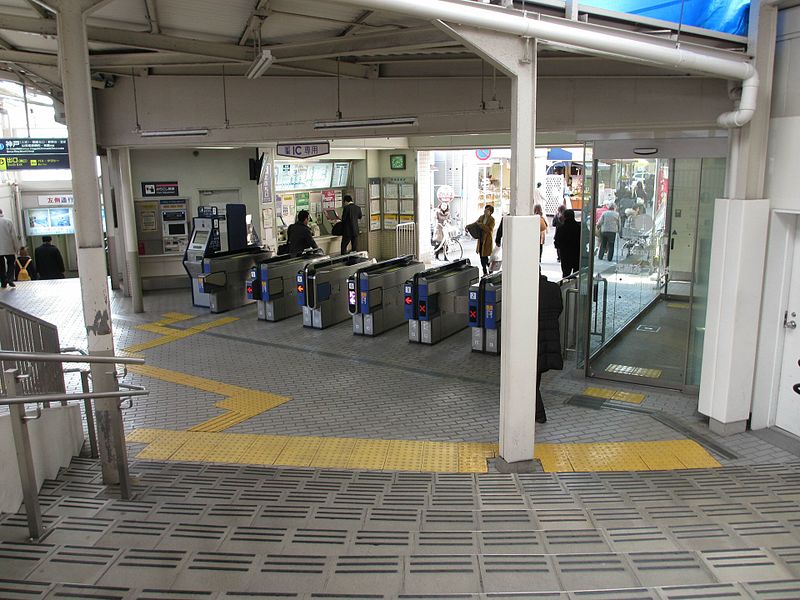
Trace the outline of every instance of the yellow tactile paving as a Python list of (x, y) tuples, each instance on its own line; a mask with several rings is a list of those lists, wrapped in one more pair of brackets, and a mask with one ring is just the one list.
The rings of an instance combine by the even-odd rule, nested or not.
[(323, 438), (313, 459), (314, 465), (323, 468), (346, 468), (349, 463), (350, 458), (358, 440), (351, 438)]
[(645, 400), (646, 396), (643, 394), (603, 388), (591, 387), (586, 387), (583, 392), (584, 395), (612, 400), (625, 402), (629, 403), (640, 404)]
[(166, 326), (173, 323), (190, 319), (194, 317), (187, 315), (183, 315), (179, 313), (167, 313), (161, 320), (151, 323), (137, 326), (137, 329), (159, 334), (161, 337), (138, 344), (133, 345), (125, 348), (124, 351), (128, 353), (136, 353), (176, 341), (188, 337), (215, 327), (223, 326), (238, 320), (236, 317), (225, 317), (193, 326), (183, 330), (171, 328)]
[(226, 410), (227, 412), (190, 428), (190, 431), (205, 432), (218, 432), (231, 427), (287, 402), (291, 398), (269, 393), (224, 383), (201, 377), (182, 373), (149, 365), (138, 365), (130, 367), (130, 371), (138, 374), (228, 397), (214, 404), (219, 408)]
[[(141, 429), (130, 434), (129, 441), (149, 444), (137, 456), (155, 460), (204, 461), (246, 464), (397, 471), (413, 471), (479, 473), (487, 471), (487, 459), (497, 456), (497, 444), (487, 443), (386, 440), (193, 432)], [(536, 444), (535, 457), (540, 460), (546, 472), (640, 471), (649, 470), (673, 470), (720, 467), (719, 463), (695, 441), (685, 439), (641, 442), (613, 442), (586, 444)]]
[(305, 467), (312, 466), (312, 462), (324, 438), (316, 437), (289, 437), (281, 452), (276, 459), (275, 464), (281, 465)]
[(668, 308), (681, 309), (688, 309), (689, 307), (689, 303), (677, 302), (671, 302), (666, 304)]
[(615, 364), (609, 364), (605, 369), (607, 372), (639, 377), (658, 378), (662, 375), (662, 370), (640, 367)]

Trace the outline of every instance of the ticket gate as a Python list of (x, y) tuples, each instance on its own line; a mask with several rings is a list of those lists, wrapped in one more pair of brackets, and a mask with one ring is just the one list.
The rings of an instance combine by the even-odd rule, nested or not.
[(369, 259), (366, 252), (357, 252), (330, 258), (317, 259), (307, 263), (296, 275), (297, 302), (302, 308), (304, 326), (320, 329), (342, 322), (349, 317), (347, 294), (347, 279), (361, 268), (369, 264), (374, 263), (374, 259)]
[(348, 307), (353, 320), (353, 334), (358, 335), (375, 336), (395, 327), (402, 325), (405, 320), (403, 297), (403, 289), (405, 282), (415, 274), (424, 270), (424, 264), (407, 255), (363, 267), (348, 278)]
[(246, 283), (252, 267), (269, 256), (271, 253), (259, 247), (249, 247), (239, 251), (218, 252), (202, 260), (202, 273), (197, 278), (199, 292), (209, 295), (209, 308), (212, 313), (219, 313), (246, 305), (252, 301), (248, 298)]
[(445, 265), (417, 273), (404, 284), (405, 315), (409, 324), (409, 341), (426, 344), (434, 344), (467, 327), (467, 299), (470, 287), (479, 280), (479, 269), (470, 265), (469, 259), (463, 259)]
[(286, 254), (269, 258), (261, 262), (250, 270), (250, 274), (246, 287), (248, 298), (256, 301), (258, 312), (258, 319), (273, 322), (297, 315), (303, 311), (297, 300), (296, 278), (298, 271), (302, 270), (306, 264), (313, 260), (328, 257), (317, 254), (309, 254), (296, 257)]
[(502, 296), (502, 273), (496, 273), (480, 280), (480, 282), (471, 286), (469, 291), (468, 308), (468, 325), (472, 330), (471, 347), (473, 351), (495, 354), (500, 354), (500, 327)]

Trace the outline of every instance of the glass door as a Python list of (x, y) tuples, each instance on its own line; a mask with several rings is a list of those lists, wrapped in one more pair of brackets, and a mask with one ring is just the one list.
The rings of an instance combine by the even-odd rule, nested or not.
[(589, 376), (681, 389), (698, 381), (702, 355), (702, 336), (705, 311), (705, 286), (695, 282), (707, 280), (709, 251), (698, 251), (698, 241), (709, 245), (714, 199), (722, 194), (725, 159), (620, 158), (594, 160), (594, 189), (592, 209), (585, 217), (588, 231), (586, 248), (583, 304), (584, 324), (585, 373)]

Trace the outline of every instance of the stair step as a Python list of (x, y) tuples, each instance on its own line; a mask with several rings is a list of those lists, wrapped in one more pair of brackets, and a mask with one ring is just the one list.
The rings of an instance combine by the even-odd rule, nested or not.
[(145, 585), (149, 589), (172, 589), (223, 592), (230, 590), (289, 590), (308, 593), (365, 594), (507, 593), (606, 590), (621, 588), (730, 584), (800, 580), (800, 566), (786, 564), (777, 551), (761, 548), (698, 551), (549, 553), (508, 554), (500, 553), (397, 553), (391, 548), (379, 553), (342, 552), (330, 555), (317, 552), (313, 541), (309, 548), (286, 548), (282, 551), (242, 552), (179, 549), (41, 544), (30, 544), (27, 553), (6, 543), (0, 544), (0, 551), (12, 557), (0, 561), (0, 579), (107, 586), (122, 589)]

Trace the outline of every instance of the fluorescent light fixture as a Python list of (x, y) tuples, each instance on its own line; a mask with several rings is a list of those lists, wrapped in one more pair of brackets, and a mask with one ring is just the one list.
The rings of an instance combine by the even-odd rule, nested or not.
[(315, 130), (329, 130), (359, 128), (383, 128), (396, 127), (417, 126), (418, 122), (416, 117), (394, 117), (392, 118), (362, 119), (363, 120), (345, 120), (321, 121), (315, 122), (313, 126)]
[(208, 134), (208, 129), (183, 129), (181, 130), (165, 130), (145, 131), (141, 131), (140, 134), (143, 137), (174, 137), (197, 136), (204, 136)]
[(247, 79), (255, 79), (259, 77), (273, 64), (274, 60), (270, 50), (264, 48), (260, 54), (253, 62), (248, 69), (245, 75)]

